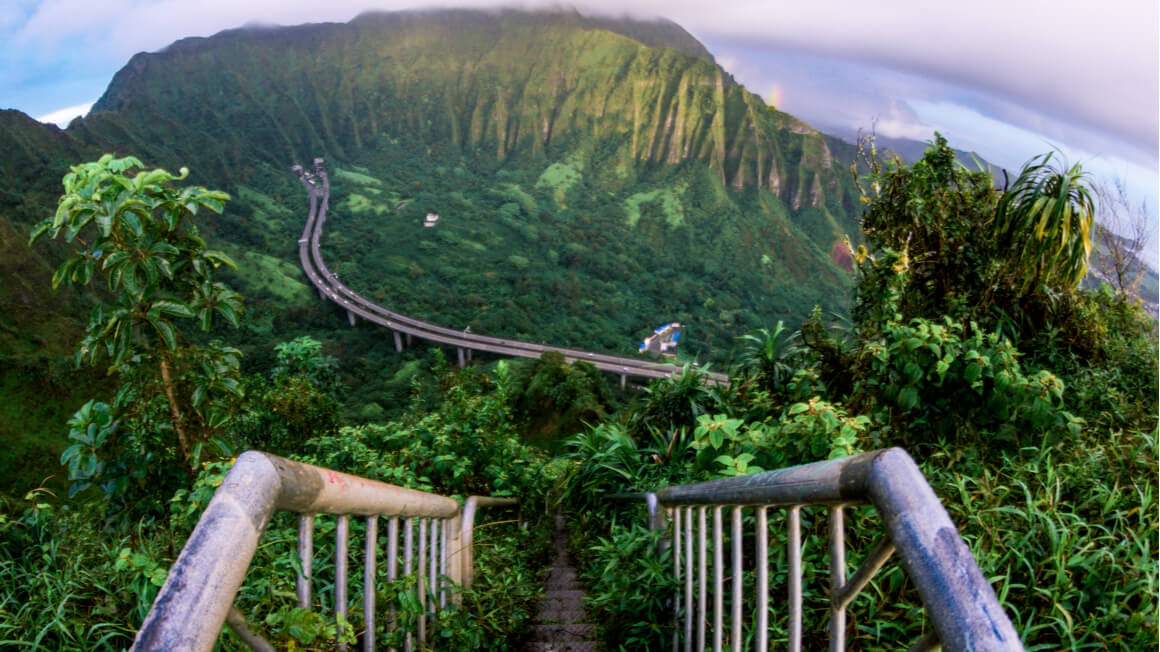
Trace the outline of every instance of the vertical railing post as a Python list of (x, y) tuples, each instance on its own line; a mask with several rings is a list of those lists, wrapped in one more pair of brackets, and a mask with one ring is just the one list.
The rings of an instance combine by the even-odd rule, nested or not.
[[(398, 578), (398, 547), (399, 525), (399, 517), (393, 515), (388, 521), (387, 573), (387, 581), (393, 584)], [(393, 633), (397, 627), (396, 612), (393, 602), (388, 610), (388, 630)], [(396, 648), (392, 647), (390, 652), (394, 652)]]
[(365, 652), (373, 652), (375, 648), (375, 602), (378, 525), (378, 516), (372, 515), (367, 517), (366, 525), (364, 571), (364, 629), (363, 648)]
[(682, 577), (681, 568), (681, 534), (682, 520), (680, 507), (673, 507), (672, 512), (672, 519), (673, 523), (672, 534), (673, 563), (677, 589), (673, 597), (673, 652), (679, 652), (679, 640), (678, 623), (680, 611), (680, 582)]
[(697, 613), (697, 650), (705, 650), (706, 636), (707, 602), (707, 507), (699, 507), (697, 511), (698, 515), (698, 590)]
[[(448, 577), (454, 583), (466, 589), (468, 571), (464, 568), (466, 554), (464, 550), (465, 540), (462, 530), (463, 516), (463, 510), (448, 522), (449, 537), (448, 548)], [(457, 591), (451, 597), (453, 604), (459, 604), (461, 594)]]
[(313, 553), (314, 516), (310, 514), (302, 514), (299, 519), (298, 547), (297, 552), (300, 563), (300, 570), (297, 575), (296, 582), (296, 589), (299, 609), (309, 609), (312, 603)]
[(434, 518), (430, 520), (429, 565), (428, 587), (429, 597), (429, 605), (428, 614), (435, 614), (438, 610), (438, 592), (437, 587), (439, 580), (439, 532), (441, 523), (441, 519)]
[[(407, 518), (403, 520), (404, 534), (404, 554), (403, 575), (405, 579), (413, 574), (414, 544), (414, 518)], [(405, 633), (404, 648), (404, 652), (411, 652), (413, 645), (413, 633), (409, 630)]]
[(419, 577), (415, 584), (415, 591), (419, 592), (419, 647), (427, 644), (427, 519), (419, 519), (419, 549), (416, 554), (419, 570)]
[(845, 608), (837, 602), (837, 597), (845, 583), (844, 517), (842, 506), (837, 506), (830, 509), (829, 541), (830, 565), (831, 610), (831, 627), (830, 646), (831, 652), (840, 652), (845, 650), (845, 640), (846, 618)]
[(756, 591), (757, 595), (756, 634), (756, 646), (757, 652), (768, 652), (768, 622), (769, 600), (769, 557), (768, 522), (767, 507), (761, 506), (756, 509), (756, 533), (755, 552), (757, 559), (757, 576)]
[(715, 506), (713, 510), (713, 567), (714, 591), (713, 642), (713, 652), (721, 652), (723, 643), (724, 615), (724, 558), (722, 506)]
[(686, 652), (691, 652), (693, 643), (693, 626), (694, 610), (693, 593), (694, 575), (693, 562), (694, 558), (693, 533), (693, 507), (685, 507), (685, 574), (686, 578), (685, 585), (685, 633), (684, 648)]
[[(347, 567), (349, 528), (349, 515), (339, 515), (337, 519), (335, 557), (335, 571), (336, 577), (334, 594), (336, 615), (345, 620), (347, 612), (347, 593), (348, 571)], [(337, 630), (340, 641), (344, 632), (343, 628), (340, 624)], [(338, 649), (344, 652), (347, 648), (345, 643), (338, 643)]]
[(450, 531), (451, 519), (443, 519), (442, 524), (439, 551), (439, 609), (446, 609), (448, 588), (445, 583), (448, 581), (449, 572), (448, 559), (448, 544), (450, 537)]
[(734, 506), (732, 510), (732, 550), (733, 554), (732, 593), (732, 626), (731, 645), (733, 652), (740, 652), (743, 638), (742, 613), (743, 587), (742, 510), (741, 506)]
[(788, 638), (788, 652), (801, 652), (802, 640), (802, 561), (800, 515), (800, 506), (794, 506), (788, 507), (787, 514), (788, 575), (789, 609)]

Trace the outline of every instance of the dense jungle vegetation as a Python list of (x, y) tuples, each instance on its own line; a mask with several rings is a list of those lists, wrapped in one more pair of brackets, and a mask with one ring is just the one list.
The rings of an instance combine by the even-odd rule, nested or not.
[[(59, 427), (88, 397), (112, 387), (100, 368), (78, 380), (69, 363), (95, 297), (75, 290), (43, 291), (67, 252), (60, 243), (34, 249), (22, 246), (33, 226), (55, 209), (61, 177), (78, 161), (131, 152), (151, 167), (190, 168), (189, 182), (224, 190), (232, 196), (227, 210), (199, 217), (200, 233), (237, 264), (220, 276), (247, 299), (248, 314), (230, 340), (249, 370), (263, 373), (275, 366), (274, 345), (306, 334), (325, 341), (330, 353), (343, 361), (343, 419), (352, 424), (401, 416), (421, 354), (397, 356), (377, 331), (347, 326), (340, 311), (316, 299), (294, 261), (307, 205), (305, 194), (287, 167), (323, 155), (333, 172), (334, 194), (324, 249), (328, 261), (355, 289), (389, 306), (442, 324), (492, 334), (634, 354), (640, 339), (659, 323), (679, 320), (686, 326), (682, 356), (722, 364), (737, 334), (781, 319), (795, 327), (814, 305), (843, 314), (848, 308), (849, 276), (831, 257), (844, 233), (856, 234), (857, 193), (847, 171), (851, 148), (768, 106), (733, 80), (687, 32), (672, 23), (592, 19), (573, 12), (434, 11), (367, 14), (348, 23), (231, 30), (136, 56), (117, 74), (91, 114), (61, 130), (14, 111), (0, 111), (0, 175), (7, 181), (0, 189), (0, 385), (11, 400), (0, 412), (0, 487), (19, 494), (47, 478), (67, 443)], [(436, 228), (421, 226), (427, 211), (443, 216)], [(58, 474), (45, 486), (58, 492), (67, 488)]]
[[(578, 433), (566, 446), (572, 466), (565, 498), (582, 531), (604, 530), (601, 542), (579, 541), (595, 591), (592, 601), (608, 643), (661, 650), (668, 636), (667, 579), (671, 561), (642, 553), (655, 543), (639, 510), (613, 509), (598, 498), (610, 491), (651, 489), (675, 483), (741, 474), (889, 446), (901, 446), (915, 456), (992, 583), (1028, 649), (1150, 649), (1157, 644), (1157, 365), (1157, 323), (1142, 311), (1138, 299), (1105, 285), (1093, 290), (1076, 289), (1088, 259), (1092, 196), (1082, 171), (1048, 155), (1031, 161), (1006, 194), (995, 191), (991, 177), (959, 167), (940, 137), (914, 166), (875, 165), (865, 181), (864, 245), (856, 247), (857, 285), (851, 321), (831, 324), (818, 313), (793, 334), (780, 324), (745, 337), (729, 388), (708, 387), (691, 374), (653, 384), (621, 418)], [(849, 635), (855, 649), (893, 648), (922, 634), (920, 610), (896, 566), (854, 603)], [(824, 646), (827, 615), (825, 514), (803, 516), (806, 584), (806, 647)], [(854, 511), (850, 547), (865, 555), (882, 529), (870, 513)], [(786, 640), (785, 613), (775, 608), (770, 615), (772, 643)], [(774, 568), (784, 563), (785, 533), (776, 528), (770, 542)], [(784, 573), (772, 581), (774, 594), (786, 590)]]
[[(712, 386), (695, 366), (626, 396), (584, 363), (569, 366), (556, 356), (451, 369), (438, 349), (411, 351), (405, 403), (391, 420), (369, 410), (353, 424), (338, 361), (326, 343), (304, 336), (277, 344), (264, 371), (248, 371), (229, 342), (249, 315), (221, 272), (234, 262), (199, 235), (195, 221), (222, 209), (228, 197), (166, 172), (141, 170), (138, 160), (108, 157), (72, 169), (57, 213), (34, 230), (34, 238), (72, 240), (72, 254), (58, 269), (53, 283), (95, 287), (98, 306), (76, 344), (78, 360), (109, 369), (113, 380), (67, 422), (72, 446), (61, 456), (70, 484), (68, 499), (40, 488), (4, 499), (0, 527), (0, 644), (37, 649), (116, 649), (126, 646), (197, 517), (239, 450), (257, 448), (384, 481), (459, 496), (475, 493), (520, 496), (530, 528), (494, 526), (481, 530), (479, 561), (502, 560), (507, 573), (485, 573), (463, 604), (435, 624), (439, 649), (503, 649), (518, 642), (536, 597), (551, 513), (561, 507), (587, 537), (572, 541), (589, 577), (589, 604), (610, 647), (658, 650), (669, 643), (668, 559), (656, 553), (640, 509), (605, 502), (606, 494), (748, 473), (894, 445), (903, 446), (920, 462), (1030, 649), (1149, 649), (1156, 645), (1157, 331), (1134, 297), (1107, 287), (1081, 290), (1095, 207), (1083, 173), (1048, 156), (1031, 161), (1007, 193), (996, 192), (989, 174), (966, 171), (940, 137), (914, 166), (873, 163), (863, 178), (865, 244), (851, 248), (857, 267), (853, 316), (836, 324), (819, 309), (796, 330), (773, 323), (739, 338), (730, 363), (731, 385)], [(294, 523), (284, 514), (272, 523), (237, 602), (252, 624), (278, 645), (314, 649), (333, 645), (333, 588), (320, 586), (313, 614), (293, 607)], [(878, 648), (917, 638), (924, 626), (902, 570), (894, 565), (853, 605), (850, 635), (858, 648)], [(820, 645), (826, 621), (824, 520), (805, 512), (807, 644)], [(852, 558), (868, 548), (882, 527), (866, 510), (849, 515)], [(324, 542), (333, 522), (321, 518), (317, 573), (324, 578), (334, 558)], [(785, 614), (775, 608), (770, 619), (774, 644), (785, 637)], [(384, 600), (411, 590), (385, 581), (377, 590)], [(771, 541), (775, 569), (786, 549), (777, 529)], [(359, 632), (357, 604), (347, 632)], [(528, 443), (547, 436), (552, 447)]]
[[(536, 600), (554, 513), (561, 508), (575, 525), (574, 551), (588, 569), (589, 607), (611, 649), (661, 649), (670, 631), (666, 571), (640, 509), (601, 501), (606, 494), (748, 473), (898, 445), (919, 461), (1030, 649), (1155, 649), (1157, 645), (1157, 328), (1123, 278), (1106, 272), (1110, 248), (1090, 216), (1101, 211), (1082, 171), (1049, 156), (1035, 159), (1001, 192), (990, 175), (963, 167), (940, 137), (909, 167), (825, 136), (747, 92), (685, 31), (670, 23), (597, 20), (569, 12), (447, 12), (372, 13), (345, 24), (234, 30), (132, 58), (91, 115), (61, 131), (9, 110), (0, 119), (0, 405), (0, 648), (59, 650), (125, 649), (197, 519), (237, 454), (254, 448), (381, 480), (459, 497), (475, 494), (518, 496), (527, 530), (497, 512), (478, 535), (477, 561), (508, 571), (483, 574), (459, 607), (434, 625), (438, 649), (504, 649), (518, 645)], [(316, 298), (295, 262), (307, 199), (286, 167), (320, 155), (331, 167), (333, 192), (323, 251), (330, 267), (359, 292), (396, 310), (451, 327), (626, 354), (661, 321), (686, 324), (680, 362), (710, 362), (734, 381), (715, 387), (690, 363), (675, 378), (625, 392), (592, 367), (549, 354), (538, 360), (482, 359), (456, 370), (436, 346), (395, 353), (390, 336), (370, 327), (349, 328), (341, 310)], [(237, 603), (253, 626), (282, 649), (334, 647), (333, 587), (320, 582), (311, 613), (293, 607), (295, 522), (283, 514), (272, 521)], [(924, 626), (902, 571), (895, 564), (851, 607), (851, 648), (886, 649), (916, 638)], [(807, 648), (820, 647), (826, 624), (824, 518), (806, 511)], [(847, 515), (853, 563), (881, 531), (868, 512)], [(320, 578), (332, 575), (334, 519), (320, 518), (315, 564)], [(413, 598), (413, 586), (383, 582), (379, 601)], [(785, 641), (785, 614), (773, 612), (771, 641)], [(348, 634), (360, 632), (359, 605), (351, 604)], [(1155, 274), (1145, 274), (1143, 293), (1155, 296)], [(774, 534), (775, 569), (786, 547)]]

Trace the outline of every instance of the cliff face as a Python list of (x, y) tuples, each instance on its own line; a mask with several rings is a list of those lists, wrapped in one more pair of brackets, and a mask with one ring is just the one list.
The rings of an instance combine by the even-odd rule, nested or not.
[(796, 209), (837, 201), (841, 182), (824, 139), (801, 121), (770, 109), (730, 78), (694, 38), (674, 24), (588, 19), (573, 13), (446, 11), (362, 15), (349, 23), (227, 31), (211, 37), (181, 40), (160, 53), (136, 55), (117, 75), (82, 128), (91, 139), (161, 145), (160, 157), (189, 162), (198, 159), (227, 173), (240, 169), (242, 157), (255, 156), (276, 166), (322, 153), (344, 159), (362, 150), (380, 148), (400, 137), (491, 153), (499, 160), (540, 155), (596, 140), (607, 159), (637, 166), (703, 161), (731, 188), (767, 188)]
[[(720, 361), (740, 332), (785, 320), (795, 324), (813, 307), (844, 311), (850, 277), (830, 260), (834, 242), (856, 230), (857, 199), (841, 156), (806, 124), (769, 108), (733, 80), (695, 38), (671, 22), (589, 18), (570, 12), (431, 11), (364, 15), (348, 23), (243, 29), (178, 42), (158, 53), (136, 55), (119, 71), (90, 115), (62, 130), (11, 110), (0, 115), (0, 356), (0, 385), (21, 388), (14, 400), (60, 394), (60, 376), (88, 314), (89, 294), (46, 290), (66, 246), (26, 247), (30, 225), (53, 213), (68, 166), (111, 152), (139, 157), (147, 166), (190, 167), (191, 182), (228, 190), (234, 197), (224, 214), (198, 216), (203, 233), (240, 263), (228, 280), (248, 298), (250, 313), (240, 337), (248, 352), (263, 351), (307, 327), (323, 341), (349, 341), (346, 319), (308, 293), (294, 264), (306, 198), (287, 166), (326, 156), (335, 187), (325, 250), (347, 282), (394, 308), (437, 323), (471, 325), (472, 330), (618, 353), (633, 351), (642, 334), (664, 320), (689, 324), (682, 350)], [(28, 432), (53, 432), (82, 401), (82, 391), (33, 423), (0, 420), (0, 442), (16, 441)], [(381, 364), (354, 372), (369, 402), (380, 386)], [(427, 211), (445, 213), (437, 230), (416, 226)], [(43, 460), (57, 459), (66, 442), (52, 440), (44, 446)]]
[[(161, 52), (136, 55), (118, 72), (90, 115), (62, 131), (15, 112), (0, 113), (0, 145), (13, 154), (0, 163), (0, 176), (13, 180), (0, 195), (0, 212), (21, 230), (52, 211), (66, 166), (108, 152), (136, 155), (149, 166), (190, 167), (192, 182), (225, 189), (235, 196), (226, 215), (205, 217), (204, 229), (240, 261), (239, 287), (279, 315), (287, 303), (310, 301), (289, 261), (301, 226), (301, 190), (286, 169), (322, 155), (335, 170), (336, 212), (352, 219), (333, 228), (327, 245), (349, 278), (388, 297), (393, 305), (438, 322), (469, 323), (517, 287), (527, 306), (502, 305), (479, 331), (540, 337), (578, 346), (633, 340), (637, 313), (700, 324), (703, 350), (725, 349), (739, 329), (800, 318), (813, 306), (842, 311), (850, 279), (830, 258), (836, 242), (856, 231), (857, 197), (842, 159), (814, 129), (789, 115), (772, 110), (734, 81), (693, 37), (672, 22), (593, 19), (571, 12), (433, 11), (365, 14), (348, 23), (241, 29), (176, 42)], [(426, 211), (455, 213), (436, 233), (407, 230), (410, 218)], [(545, 326), (537, 308), (571, 296), (560, 317), (569, 327)], [(464, 298), (447, 294), (476, 286)], [(394, 251), (420, 252), (410, 259)]]

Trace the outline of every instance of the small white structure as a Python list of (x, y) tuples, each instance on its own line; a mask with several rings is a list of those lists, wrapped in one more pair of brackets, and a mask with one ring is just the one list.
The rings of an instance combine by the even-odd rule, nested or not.
[(425, 218), (423, 226), (427, 228), (434, 227), (439, 219), (439, 215), (432, 213), (428, 213)]
[(657, 327), (653, 333), (640, 344), (639, 349), (640, 353), (648, 353), (654, 358), (663, 356), (670, 357), (675, 357), (678, 343), (682, 330), (681, 324), (674, 322)]

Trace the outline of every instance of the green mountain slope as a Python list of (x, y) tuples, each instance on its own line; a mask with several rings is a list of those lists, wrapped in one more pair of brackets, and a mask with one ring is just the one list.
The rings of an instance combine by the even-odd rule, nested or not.
[[(790, 116), (769, 109), (708, 58), (665, 47), (650, 47), (575, 14), (448, 11), (364, 15), (347, 24), (305, 25), (297, 28), (232, 30), (209, 38), (184, 39), (158, 53), (137, 55), (118, 73), (83, 128), (98, 140), (130, 139), (170, 156), (195, 157), (226, 174), (238, 173), (250, 157), (279, 165), (321, 153), (342, 159), (385, 146), (384, 137), (403, 134), (465, 150), (491, 151), (499, 160), (539, 155), (573, 137), (612, 140), (624, 164), (704, 161), (728, 186), (768, 188), (790, 205), (820, 205), (839, 188), (826, 144), (811, 128)], [(657, 32), (672, 32), (671, 38), (655, 35), (649, 40), (676, 43), (693, 38), (670, 23), (655, 23)], [(239, 142), (249, 146), (244, 154), (231, 148)], [(625, 32), (644, 32), (631, 22)]]
[[(260, 367), (275, 342), (311, 332), (346, 361), (351, 390), (366, 404), (400, 392), (387, 381), (393, 359), (374, 331), (345, 327), (345, 316), (310, 292), (296, 264), (296, 243), (305, 217), (306, 197), (287, 167), (324, 155), (333, 171), (332, 215), (323, 252), (333, 268), (356, 289), (390, 307), (453, 327), (626, 354), (658, 323), (677, 320), (687, 325), (682, 354), (721, 361), (739, 333), (784, 319), (795, 324), (815, 305), (844, 312), (850, 281), (830, 255), (842, 235), (856, 233), (856, 196), (847, 171), (820, 134), (794, 117), (772, 110), (734, 81), (693, 37), (673, 23), (586, 18), (574, 12), (434, 11), (363, 15), (348, 23), (241, 29), (175, 43), (161, 52), (135, 55), (117, 75), (90, 115), (62, 131), (12, 111), (0, 112), (0, 144), (10, 155), (0, 162), (0, 213), (20, 247), (33, 222), (52, 212), (66, 166), (108, 152), (137, 155), (150, 165), (191, 168), (191, 181), (228, 190), (234, 198), (223, 216), (207, 216), (203, 234), (238, 260), (241, 272), (230, 279), (250, 301), (243, 331), (228, 335)], [(47, 294), (54, 250), (30, 253), (19, 283), (0, 283), (0, 302), (14, 307), (27, 287)], [(40, 332), (54, 341), (42, 366), (20, 372), (44, 379), (74, 340), (65, 327), (45, 331), (30, 319), (5, 324), (19, 336)], [(84, 321), (84, 302), (62, 294), (41, 311), (75, 325)], [(444, 216), (435, 229), (421, 227), (427, 211)], [(17, 350), (16, 335), (0, 342), (2, 356)]]
[[(242, 201), (216, 228), (240, 246), (283, 261), (291, 251), (303, 200), (283, 171), (288, 163), (320, 156), (359, 175), (342, 178), (335, 194), (347, 216), (365, 221), (337, 222), (328, 256), (392, 306), (494, 332), (577, 345), (596, 338), (606, 350), (631, 350), (634, 337), (654, 321), (682, 318), (702, 327), (691, 340), (702, 355), (722, 355), (736, 332), (781, 319), (798, 320), (814, 303), (841, 310), (847, 281), (829, 257), (835, 242), (855, 229), (853, 187), (822, 136), (792, 116), (772, 110), (734, 81), (691, 36), (672, 23), (592, 20), (575, 13), (441, 11), (366, 14), (348, 23), (231, 30), (209, 38), (184, 39), (158, 53), (137, 55), (116, 76), (90, 116), (69, 131), (83, 142), (140, 153), (165, 166), (190, 165), (197, 180), (226, 186)], [(420, 211), (457, 213), (435, 241), (415, 229)], [(579, 299), (544, 316), (563, 283), (574, 289), (567, 293), (604, 306), (596, 315)], [(282, 273), (271, 291), (287, 301), (308, 297), (290, 276)], [(501, 302), (500, 317), (477, 312), (520, 286), (524, 308)], [(273, 271), (272, 260), (247, 256), (250, 274)], [(405, 244), (408, 257), (385, 251), (387, 243)]]

